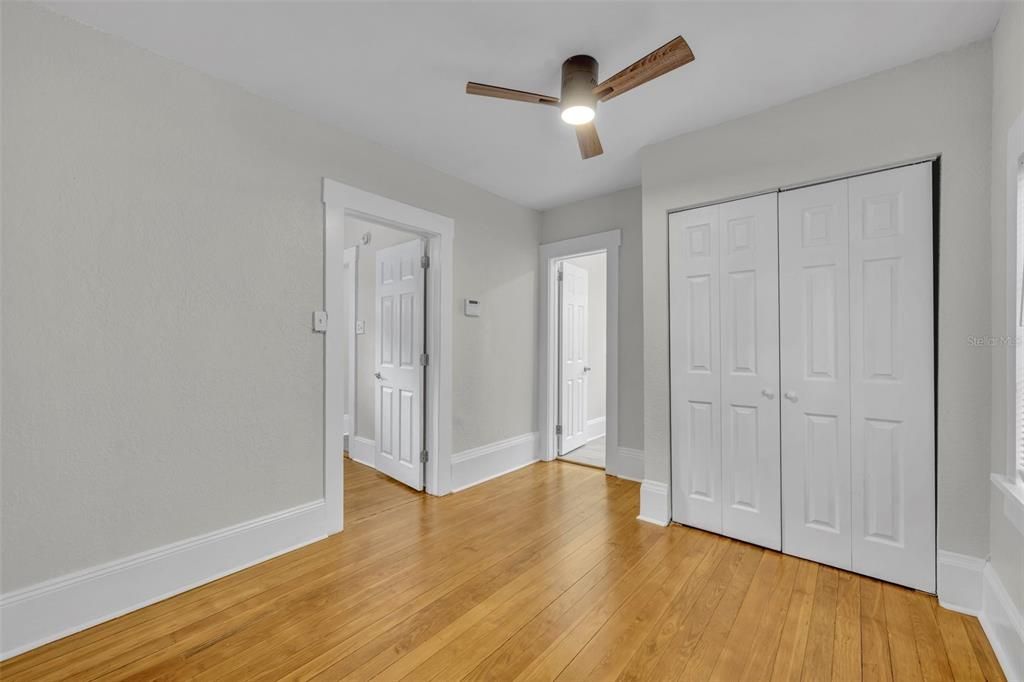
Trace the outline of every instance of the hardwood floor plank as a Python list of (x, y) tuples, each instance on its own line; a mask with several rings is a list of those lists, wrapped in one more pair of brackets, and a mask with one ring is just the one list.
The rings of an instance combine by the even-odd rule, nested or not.
[(992, 681), (1005, 682), (1006, 678), (1002, 671), (994, 652), (977, 618), (961, 615), (961, 621), (969, 639), (976, 659), (986, 680)]
[(838, 575), (838, 590), (833, 647), (832, 671), (831, 676), (833, 680), (848, 681), (862, 679), (862, 661), (861, 616), (860, 612), (861, 604), (860, 590), (862, 577), (841, 570)]
[(914, 633), (913, 623), (910, 613), (909, 590), (890, 584), (884, 584), (882, 588), (893, 676), (894, 680), (923, 680)]
[(686, 527), (663, 528), (637, 521), (638, 486), (593, 469), (556, 463), (539, 463), (454, 495), (438, 499), (413, 492), (356, 463), (346, 460), (345, 532), (0, 663), (0, 676), (6, 682), (76, 679), (127, 680), (234, 680), (323, 679), (624, 680), (897, 679), (1004, 679), (978, 620), (942, 609), (932, 597)]
[(830, 679), (831, 675), (838, 594), (838, 569), (823, 565), (819, 570), (810, 622), (808, 628), (807, 642), (801, 679), (810, 681), (826, 679)]
[(772, 680), (801, 680), (804, 663), (807, 642), (819, 571), (819, 565), (808, 561), (800, 560), (797, 571), (797, 575), (786, 619), (772, 671)]
[(947, 681), (953, 680), (953, 675), (947, 657), (944, 643), (936, 622), (930, 602), (934, 597), (911, 591), (906, 594), (910, 607), (910, 612), (922, 675), (926, 681), (938, 680)]
[(862, 578), (860, 589), (861, 595), (861, 660), (862, 678), (866, 680), (876, 680), (887, 682), (892, 680), (892, 669), (883, 596), (883, 583), (869, 578)]
[(961, 614), (940, 607), (936, 598), (928, 598), (929, 602), (951, 667), (952, 675), (955, 680), (984, 680), (984, 675), (973, 650), (971, 642), (964, 627)]
[(659, 661), (675, 637), (688, 621), (695, 605), (705, 591), (717, 568), (725, 557), (731, 545), (719, 541), (715, 538), (693, 575), (643, 641), (633, 654), (620, 676), (621, 680), (633, 680), (654, 679), (660, 672)]

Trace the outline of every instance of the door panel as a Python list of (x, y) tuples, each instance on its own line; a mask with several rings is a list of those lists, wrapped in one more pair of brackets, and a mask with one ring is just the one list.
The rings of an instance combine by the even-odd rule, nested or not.
[(783, 551), (850, 570), (852, 563), (850, 487), (849, 281), (848, 181), (844, 180), (781, 193), (779, 199), (779, 255), (781, 343), (781, 423), (783, 499)]
[(722, 371), (721, 376), (723, 532), (729, 536), (778, 550), (781, 546), (780, 414), (778, 397), (779, 379), (778, 230), (777, 194), (772, 193), (719, 205), (720, 242)]
[(719, 240), (719, 211), (717, 205), (675, 213), (669, 216), (670, 332), (672, 463), (672, 516), (675, 521), (714, 532), (722, 532), (721, 389), (720, 353)]
[(587, 270), (565, 261), (561, 266), (561, 357), (560, 368), (561, 382), (560, 421), (562, 428), (559, 450), (560, 455), (566, 454), (586, 443), (587, 400), (590, 369), (588, 365), (589, 352), (588, 343), (589, 284)]
[(849, 179), (850, 221), (851, 383), (853, 570), (929, 592), (935, 592), (935, 534), (934, 393), (931, 164), (920, 164)]
[(375, 465), (378, 470), (418, 490), (423, 490), (423, 466), (418, 455), (422, 449), (423, 382), (424, 372), (420, 359), (424, 349), (424, 303), (425, 281), (420, 259), (423, 252), (423, 243), (417, 239), (378, 251), (376, 255), (376, 368), (376, 444)]

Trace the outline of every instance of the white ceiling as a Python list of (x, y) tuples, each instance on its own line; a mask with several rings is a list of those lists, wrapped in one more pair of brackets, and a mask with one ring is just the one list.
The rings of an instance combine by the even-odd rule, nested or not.
[[(521, 204), (542, 209), (640, 183), (639, 149), (650, 143), (757, 111), (819, 90), (988, 37), (1003, 5), (977, 2), (656, 3), (644, 2), (499, 3), (197, 2), (76, 2), (50, 3), (56, 11), (347, 130)], [(679, 34), (687, 38), (697, 61), (600, 106), (596, 122), (606, 151), (603, 156), (581, 161), (573, 132), (554, 108), (464, 95), (467, 79), (558, 96), (561, 61), (576, 53), (592, 54), (604, 78)]]

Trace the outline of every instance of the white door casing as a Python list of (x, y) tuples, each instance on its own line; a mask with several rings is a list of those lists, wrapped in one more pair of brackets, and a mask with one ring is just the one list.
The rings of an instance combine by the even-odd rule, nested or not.
[(853, 571), (929, 592), (935, 592), (935, 488), (933, 294), (932, 164), (925, 163), (851, 178), (848, 185), (850, 217), (850, 342)]
[(346, 338), (346, 355), (347, 379), (344, 391), (344, 432), (349, 436), (350, 442), (355, 435), (356, 414), (357, 412), (356, 395), (357, 339), (355, 329), (357, 316), (358, 264), (358, 245), (343, 249), (343, 284), (345, 293), (344, 304), (344, 334)]
[(777, 550), (781, 549), (779, 360), (778, 255), (778, 227), (777, 194), (772, 193), (722, 204), (719, 208), (719, 235), (721, 344), (722, 496), (723, 532), (733, 537)]
[(850, 491), (849, 286), (848, 183), (847, 179), (781, 193), (779, 200), (780, 230), (780, 285), (782, 425), (783, 469), (783, 551), (846, 569), (852, 568), (852, 541)]
[(778, 375), (777, 198), (773, 193), (673, 214), (670, 218), (671, 355), (672, 385), (673, 518), (678, 521), (775, 549), (781, 548)]
[(587, 401), (590, 368), (587, 364), (589, 360), (588, 327), (589, 289), (588, 274), (586, 270), (564, 261), (561, 265), (560, 290), (560, 423), (562, 427), (559, 450), (560, 455), (566, 454), (586, 443)]
[(423, 441), (423, 398), (424, 368), (420, 361), (424, 350), (424, 317), (425, 279), (421, 261), (424, 251), (423, 240), (417, 239), (377, 251), (376, 262), (375, 426), (375, 468), (417, 490), (423, 490), (424, 467), (420, 459)]
[(718, 205), (671, 214), (669, 218), (671, 418), (673, 477), (672, 517), (679, 522), (717, 533), (722, 533), (721, 466), (721, 404), (719, 298)]

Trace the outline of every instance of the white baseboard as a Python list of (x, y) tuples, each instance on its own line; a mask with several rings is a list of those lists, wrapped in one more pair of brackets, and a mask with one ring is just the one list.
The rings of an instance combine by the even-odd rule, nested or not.
[(937, 552), (937, 594), (940, 605), (945, 608), (970, 615), (977, 616), (981, 611), (982, 603), (983, 572), (987, 562), (979, 558), (942, 550)]
[(539, 433), (529, 433), (460, 452), (452, 455), (452, 492), (457, 492), (531, 464), (540, 460)]
[(939, 550), (938, 555), (938, 597), (940, 605), (948, 609), (978, 617), (1007, 679), (1024, 681), (1024, 615), (1018, 610), (990, 562), (975, 557)]
[(991, 564), (987, 563), (983, 572), (982, 608), (979, 619), (1007, 679), (1011, 681), (1024, 682), (1024, 615), (1015, 605)]
[(587, 442), (589, 442), (604, 437), (606, 433), (606, 417), (600, 417), (598, 418), (588, 420), (585, 426), (584, 436)]
[(662, 526), (667, 526), (671, 518), (669, 506), (668, 489), (667, 484), (650, 480), (644, 480), (641, 485), (640, 494), (640, 513), (637, 519)]
[(609, 470), (609, 473), (618, 477), (638, 482), (642, 482), (644, 473), (644, 451), (620, 446), (618, 449), (618, 459), (613, 470)]
[(0, 660), (7, 658), (156, 602), (326, 537), (325, 505), (322, 499), (266, 516), (43, 582), (0, 596)]
[(349, 439), (349, 457), (355, 461), (370, 467), (374, 467), (376, 445), (374, 440), (352, 435)]

